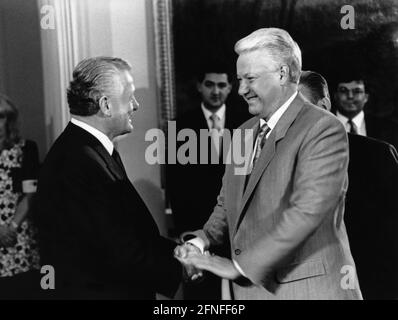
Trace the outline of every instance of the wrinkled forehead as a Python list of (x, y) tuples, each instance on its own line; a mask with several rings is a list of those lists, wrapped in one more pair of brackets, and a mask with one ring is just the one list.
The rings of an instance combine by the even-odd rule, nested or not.
[(247, 74), (252, 73), (260, 72), (264, 70), (270, 70), (274, 68), (276, 64), (273, 60), (268, 54), (266, 50), (259, 50), (261, 49), (257, 50), (243, 52), (239, 55), (236, 63), (237, 71), (237, 76), (243, 76)]
[(355, 81), (345, 82), (341, 82), (338, 84), (338, 88), (356, 89), (355, 88), (365, 89), (365, 85), (364, 85), (363, 81), (359, 80), (353, 80)]
[(134, 92), (135, 90), (134, 79), (130, 71), (125, 70), (123, 71), (122, 71), (120, 76), (122, 87), (123, 85), (123, 91), (126, 92)]

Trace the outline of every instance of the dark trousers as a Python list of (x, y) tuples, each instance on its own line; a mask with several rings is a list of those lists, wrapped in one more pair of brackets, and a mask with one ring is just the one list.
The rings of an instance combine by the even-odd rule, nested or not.
[(184, 300), (221, 300), (221, 279), (217, 276), (210, 273), (205, 273), (205, 277), (204, 280), (198, 283), (184, 283), (183, 290), (183, 296)]

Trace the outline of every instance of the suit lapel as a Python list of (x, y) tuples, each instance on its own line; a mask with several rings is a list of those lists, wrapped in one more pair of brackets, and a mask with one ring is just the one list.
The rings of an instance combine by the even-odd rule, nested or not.
[(103, 161), (110, 172), (116, 179), (120, 180), (125, 178), (124, 172), (122, 170), (116, 162), (111, 156), (99, 140), (91, 134), (85, 130), (77, 126), (72, 123), (69, 123), (67, 128), (72, 134), (73, 139), (72, 143), (91, 147), (99, 156)]
[[(300, 93), (298, 94), (291, 104), (279, 120), (269, 136), (261, 152), (260, 158), (257, 161), (256, 165), (253, 169), (246, 188), (243, 193), (241, 203), (238, 209), (238, 218), (235, 225), (235, 232), (236, 232), (244, 215), (243, 213), (248, 201), (255, 190), (257, 184), (272, 160), (276, 152), (276, 146), (279, 140), (284, 138), (288, 130), (296, 118), (304, 103), (303, 99)], [(245, 176), (241, 180), (239, 188), (243, 189)]]
[(94, 150), (98, 153), (105, 163), (108, 169), (117, 180), (121, 180), (125, 178), (125, 174), (124, 174), (123, 170), (111, 156), (101, 143), (98, 145), (93, 146)]

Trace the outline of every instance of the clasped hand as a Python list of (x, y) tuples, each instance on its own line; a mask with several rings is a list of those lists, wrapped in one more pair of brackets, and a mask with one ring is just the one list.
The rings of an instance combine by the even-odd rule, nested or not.
[(189, 243), (184, 243), (184, 244), (177, 246), (174, 251), (174, 255), (177, 260), (179, 260), (184, 267), (184, 281), (199, 281), (203, 279), (203, 271), (196, 268), (193, 264), (189, 262), (188, 257), (195, 255), (200, 255), (202, 254), (199, 248)]
[(211, 255), (207, 250), (203, 255), (199, 248), (191, 244), (186, 243), (176, 247), (174, 251), (175, 257), (184, 265), (187, 278), (193, 281), (203, 278), (203, 269), (225, 279), (234, 280), (241, 276), (240, 272), (236, 268), (233, 262), (229, 259), (215, 255)]

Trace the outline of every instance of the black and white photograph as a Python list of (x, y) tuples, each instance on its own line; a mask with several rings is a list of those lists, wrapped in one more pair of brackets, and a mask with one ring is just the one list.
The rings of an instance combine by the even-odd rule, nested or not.
[(145, 312), (158, 318), (221, 315), (233, 318), (250, 315), (250, 300), (398, 300), (398, 0), (0, 0), (0, 301), (20, 300), (137, 300), (158, 301)]

